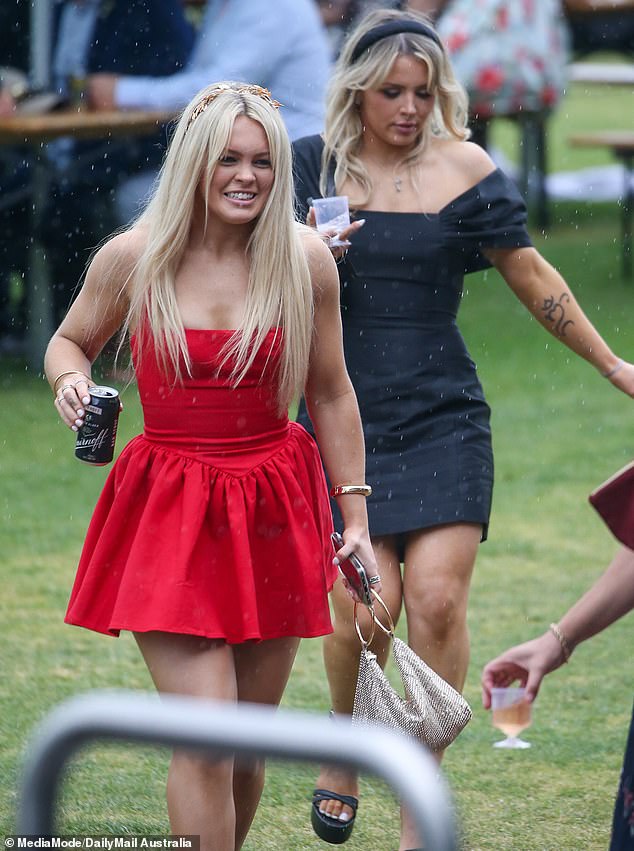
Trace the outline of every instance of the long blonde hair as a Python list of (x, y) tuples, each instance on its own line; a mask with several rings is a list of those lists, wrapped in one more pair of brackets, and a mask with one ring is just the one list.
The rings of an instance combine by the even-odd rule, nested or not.
[(282, 411), (303, 392), (311, 343), (313, 299), (309, 267), (301, 241), (301, 226), (295, 222), (290, 140), (275, 103), (264, 88), (239, 83), (225, 82), (211, 85), (197, 94), (183, 111), (175, 129), (151, 199), (136, 222), (147, 234), (145, 245), (128, 283), (129, 307), (123, 330), (148, 329), (163, 368), (171, 367), (179, 379), (182, 362), (189, 373), (190, 363), (183, 324), (176, 305), (175, 276), (188, 244), (197, 192), (205, 175), (205, 202), (215, 167), (226, 150), (236, 118), (243, 115), (261, 123), (268, 140), (274, 179), (265, 207), (255, 223), (247, 246), (249, 277), (243, 319), (224, 350), (225, 359), (234, 359), (232, 379), (236, 386), (245, 375), (270, 329), (283, 333), (284, 344), (279, 374), (279, 406)]
[(327, 94), (326, 113), (320, 188), (323, 195), (327, 195), (328, 171), (333, 158), (336, 164), (334, 176), (336, 187), (341, 187), (348, 178), (360, 185), (364, 194), (358, 201), (362, 206), (370, 195), (372, 187), (370, 176), (359, 156), (363, 134), (363, 126), (356, 101), (357, 93), (380, 86), (388, 77), (395, 60), (401, 55), (410, 55), (424, 63), (428, 71), (428, 89), (435, 99), (434, 109), (413, 149), (404, 157), (403, 164), (409, 168), (418, 160), (431, 135), (462, 140), (467, 139), (468, 101), (466, 93), (455, 77), (447, 52), (440, 42), (422, 34), (411, 32), (401, 32), (381, 39), (368, 48), (355, 60), (353, 55), (359, 42), (369, 31), (382, 24), (394, 21), (416, 21), (433, 30), (430, 20), (423, 15), (412, 11), (405, 12), (387, 9), (378, 9), (367, 14), (347, 38), (333, 72)]

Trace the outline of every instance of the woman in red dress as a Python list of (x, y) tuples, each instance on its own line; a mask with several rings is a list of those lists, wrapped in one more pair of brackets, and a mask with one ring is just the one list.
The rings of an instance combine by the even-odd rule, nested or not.
[[(313, 231), (294, 222), (290, 145), (275, 102), (264, 88), (224, 82), (207, 87), (185, 109), (176, 127), (153, 198), (133, 226), (109, 240), (92, 258), (81, 293), (49, 344), (44, 364), (61, 418), (75, 432), (83, 423), (93, 361), (117, 330), (129, 338), (144, 416), (144, 431), (124, 448), (111, 471), (90, 523), (66, 617), (67, 622), (112, 635), (132, 631), (158, 691), (214, 699), (279, 704), (301, 638), (332, 632), (327, 597), (337, 575), (329, 536), (333, 524), (318, 449), (306, 431), (287, 417), (288, 406), (304, 392), (331, 482), (346, 486), (338, 499), (346, 526), (339, 560), (356, 551), (374, 577), (377, 568), (369, 541), (364, 493), (364, 448), (357, 403), (343, 361), (337, 270), (328, 247)], [(241, 847), (257, 808), (264, 780), (263, 764), (209, 759), (178, 751), (173, 754), (166, 788), (172, 833), (201, 835), (201, 848), (222, 851)]]

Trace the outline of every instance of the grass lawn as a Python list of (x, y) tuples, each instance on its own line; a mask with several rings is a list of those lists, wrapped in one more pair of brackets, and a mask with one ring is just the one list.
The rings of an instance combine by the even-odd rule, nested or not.
[[(537, 635), (559, 616), (603, 570), (616, 546), (587, 502), (587, 492), (632, 457), (631, 402), (542, 331), (494, 272), (469, 277), (460, 322), (493, 410), (496, 486), (489, 541), (482, 546), (475, 574), (469, 617), (473, 648), (466, 693), (475, 718), (448, 753), (444, 767), (455, 798), (465, 849), (496, 851), (590, 851), (607, 848), (611, 812), (632, 701), (632, 620), (627, 618), (579, 649), (570, 664), (547, 680), (535, 708), (533, 726), (526, 734), (532, 749), (507, 753), (491, 748), (498, 735), (479, 703), (479, 673), (483, 663), (511, 643)], [(150, 681), (130, 636), (115, 640), (62, 625), (62, 618), (88, 518), (108, 470), (79, 464), (72, 457), (72, 435), (58, 423), (47, 386), (18, 360), (0, 360), (0, 457), (2, 674), (0, 688), (0, 834), (13, 831), (17, 782), (23, 748), (36, 722), (63, 698), (94, 688), (150, 689)], [(58, 810), (60, 833), (159, 833), (169, 831), (162, 792), (168, 756), (160, 749), (110, 745), (91, 747), (72, 763)], [(590, 317), (619, 355), (634, 359), (634, 283), (621, 281), (618, 208), (614, 205), (556, 205), (553, 230), (537, 240), (539, 249), (563, 272)], [(315, 769), (308, 765), (271, 763), (262, 804), (245, 850), (254, 851), (325, 848), (311, 833), (308, 814)], [(397, 814), (390, 792), (376, 778), (363, 778), (361, 815), (347, 849), (393, 850), (398, 844)], [(283, 704), (288, 707), (326, 712), (328, 697), (319, 640), (304, 641)], [(553, 152), (573, 127), (623, 126), (624, 93), (615, 93), (608, 116), (605, 93), (590, 110), (583, 95), (565, 108), (553, 124)], [(133, 386), (125, 392), (117, 449), (140, 428), (141, 416)], [(586, 163), (587, 152), (576, 151), (567, 168)]]

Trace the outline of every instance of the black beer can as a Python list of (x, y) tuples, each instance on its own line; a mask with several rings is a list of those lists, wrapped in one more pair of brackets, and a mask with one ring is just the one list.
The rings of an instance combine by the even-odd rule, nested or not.
[(84, 406), (85, 414), (84, 423), (77, 432), (75, 455), (79, 460), (95, 465), (106, 465), (113, 459), (120, 405), (119, 394), (116, 389), (104, 386), (93, 386), (89, 388), (90, 403)]

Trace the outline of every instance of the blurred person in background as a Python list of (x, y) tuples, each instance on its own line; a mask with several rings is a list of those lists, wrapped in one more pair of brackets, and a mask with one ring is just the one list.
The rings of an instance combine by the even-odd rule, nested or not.
[[(634, 608), (634, 550), (622, 545), (606, 570), (595, 583), (562, 617), (540, 636), (524, 643), (510, 648), (484, 666), (482, 673), (483, 704), (485, 709), (491, 708), (491, 688), (496, 687), (508, 687), (516, 680), (526, 688), (526, 699), (532, 703), (538, 694), (543, 678), (569, 661), (571, 654), (579, 644), (604, 630)], [(614, 810), (609, 851), (634, 851), (634, 712), (633, 708)], [(628, 503), (622, 506), (623, 516), (634, 517), (634, 492)]]
[[(28, 246), (24, 234), (28, 232), (29, 199), (28, 194), (29, 165), (28, 150), (22, 147), (2, 145), (0, 149), (0, 354), (20, 351), (26, 324), (26, 301), (22, 287), (15, 286), (24, 275), (28, 260)], [(28, 73), (29, 51), (29, 5), (25, 3), (0, 3), (0, 68), (14, 69), (24, 74)], [(0, 117), (14, 114), (15, 100), (8, 86), (0, 80)]]
[[(315, 0), (216, 0), (208, 0), (191, 57), (182, 71), (170, 76), (150, 74), (134, 78), (121, 74), (95, 74), (88, 78), (88, 90), (91, 106), (96, 109), (123, 109), (144, 108), (178, 110), (202, 87), (215, 81), (227, 79), (256, 83), (266, 87), (283, 106), (283, 118), (291, 139), (322, 131), (324, 115), (324, 94), (330, 71), (330, 45)], [(119, 199), (119, 216), (125, 222), (134, 215), (147, 196), (156, 175), (156, 169), (150, 169), (122, 189)]]
[[(41, 238), (49, 258), (54, 294), (55, 322), (61, 321), (92, 249), (121, 222), (115, 204), (117, 190), (131, 176), (150, 167), (158, 168), (166, 147), (166, 128), (159, 125), (152, 135), (77, 142), (69, 138), (52, 143), (49, 148), (54, 165), (54, 177), (49, 201), (41, 218)], [(60, 4), (55, 48), (52, 64), (52, 78), (55, 89), (77, 107), (86, 96), (85, 81), (89, 74), (100, 72), (125, 73), (135, 77), (148, 74), (173, 74), (184, 67), (194, 43), (195, 31), (186, 18), (181, 0), (66, 0)]]
[(349, 27), (363, 5), (363, 0), (318, 0), (319, 11), (329, 39), (331, 47), (332, 58), (337, 59), (341, 44), (347, 33)]
[[(120, 223), (114, 205), (115, 193), (122, 182), (140, 170), (159, 166), (166, 144), (166, 127), (157, 127), (156, 133), (145, 137), (107, 138), (96, 141), (77, 141), (69, 137), (49, 143), (45, 153), (48, 162), (50, 193), (38, 222), (38, 236), (46, 251), (52, 288), (55, 323), (61, 321), (83, 272), (91, 250)], [(184, 66), (193, 45), (195, 32), (185, 16), (181, 0), (62, 0), (55, 5), (54, 24), (54, 45), (51, 67), (52, 88), (73, 107), (82, 109), (83, 87), (87, 75), (93, 72), (124, 72), (131, 75), (154, 73), (171, 74)], [(12, 174), (13, 184), (18, 184), (28, 203), (28, 154), (20, 169)], [(0, 107), (6, 113), (15, 110), (15, 101), (5, 91)], [(16, 242), (26, 252), (26, 241), (22, 236), (28, 229), (24, 215), (23, 230)], [(2, 246), (10, 244), (5, 232)]]
[(449, 53), (457, 78), (466, 90), (469, 98), (472, 140), (488, 148), (487, 123), (491, 117), (529, 113), (540, 113), (554, 109), (564, 95), (567, 78), (567, 64), (569, 60), (569, 42), (568, 29), (559, 0), (540, 0), (536, 2), (512, 2), (508, 0), (484, 0), (475, 4), (469, 0), (409, 0), (413, 5), (430, 3), (436, 7), (436, 28)]

